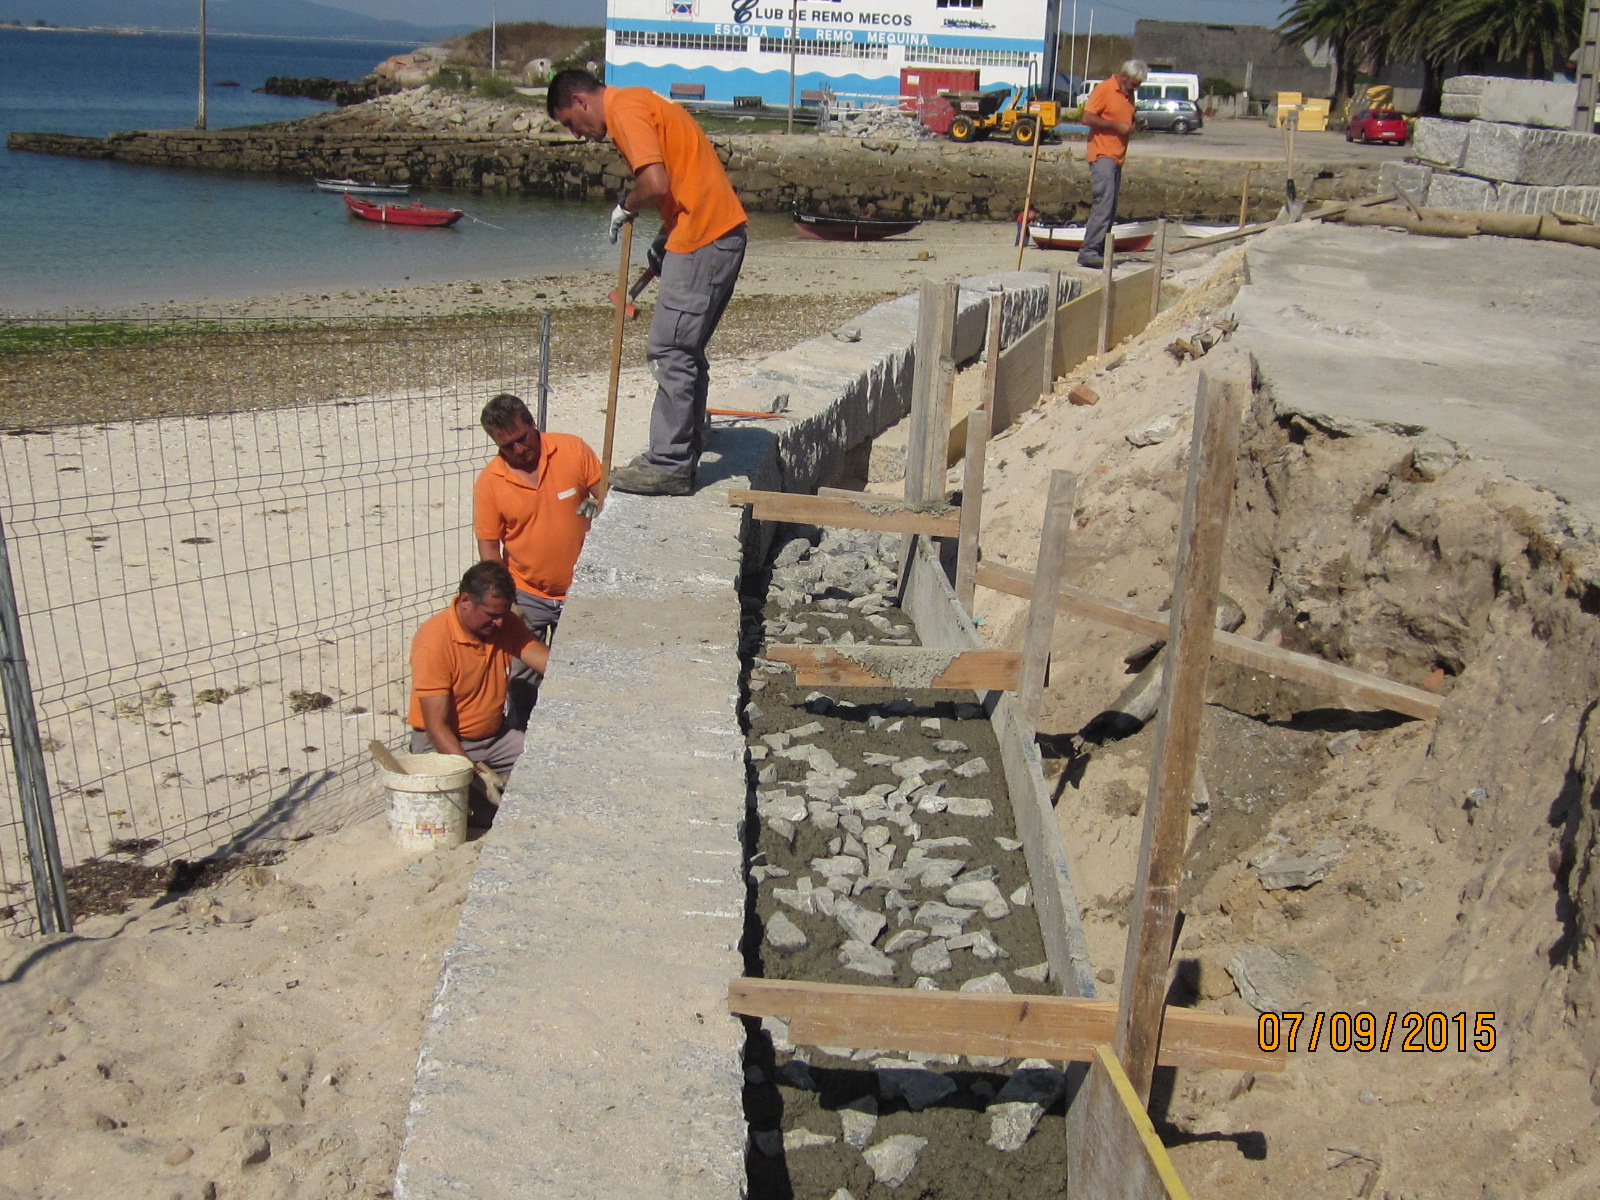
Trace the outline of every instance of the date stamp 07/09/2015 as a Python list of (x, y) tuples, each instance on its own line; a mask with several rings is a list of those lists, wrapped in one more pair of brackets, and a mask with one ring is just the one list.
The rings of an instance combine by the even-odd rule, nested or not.
[(1319, 1012), (1289, 1011), (1261, 1014), (1258, 1021), (1258, 1047), (1264, 1053), (1329, 1050), (1336, 1052), (1386, 1053), (1393, 1049), (1406, 1053), (1492, 1052), (1497, 1043), (1494, 1012), (1390, 1012), (1386, 1015), (1369, 1012)]

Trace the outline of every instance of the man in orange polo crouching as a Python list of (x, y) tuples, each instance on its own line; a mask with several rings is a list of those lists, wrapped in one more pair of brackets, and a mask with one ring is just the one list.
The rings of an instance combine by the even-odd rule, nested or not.
[[(504, 717), (508, 671), (515, 661), (542, 675), (548, 666), (549, 651), (512, 611), (516, 588), (504, 564), (480, 561), (464, 573), (458, 594), (449, 606), (423, 623), (412, 640), (411, 657), (413, 680), (409, 716), (412, 733), (410, 748), (413, 753), (435, 752), (465, 756), (504, 775), (514, 764), (524, 749), (524, 732), (508, 727)], [(475, 785), (471, 824), (486, 825), (489, 815)]]

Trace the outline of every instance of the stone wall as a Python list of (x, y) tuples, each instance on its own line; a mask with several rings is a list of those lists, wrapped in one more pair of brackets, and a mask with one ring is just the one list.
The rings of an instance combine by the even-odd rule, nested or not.
[[(563, 136), (309, 131), (286, 126), (214, 131), (146, 131), (95, 138), (14, 132), (7, 141), (11, 149), (170, 167), (364, 179), (478, 191), (514, 192), (545, 197), (596, 200), (613, 198), (627, 179), (624, 163), (609, 146), (576, 143)], [(1013, 220), (1024, 204), (1030, 155), (1024, 148), (998, 143), (967, 144), (732, 134), (713, 139), (748, 210), (760, 212), (814, 211), (887, 215), (908, 213), (929, 219)], [(1257, 207), (1281, 202), (1281, 188), (1268, 182), (1282, 172), (1278, 162), (1140, 157), (1136, 147), (1124, 174), (1120, 214), (1128, 220), (1166, 215), (1226, 221), (1238, 213), (1240, 181), (1249, 167), (1260, 182), (1252, 194)], [(1088, 212), (1089, 186), (1085, 165), (1064, 145), (1041, 149), (1033, 206), (1050, 218), (1080, 218)], [(1298, 172), (1313, 200), (1352, 198), (1371, 191), (1376, 182), (1376, 165), (1339, 164), (1320, 169), (1313, 163)]]

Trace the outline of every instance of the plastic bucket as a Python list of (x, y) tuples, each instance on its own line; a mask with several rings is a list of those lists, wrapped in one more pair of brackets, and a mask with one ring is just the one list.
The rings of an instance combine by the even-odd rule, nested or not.
[(397, 774), (379, 768), (380, 779), (389, 796), (389, 825), (398, 844), (404, 850), (423, 851), (459, 845), (467, 841), (468, 791), (474, 772), (471, 762), (463, 756), (434, 753), (396, 753), (395, 758), (407, 773)]

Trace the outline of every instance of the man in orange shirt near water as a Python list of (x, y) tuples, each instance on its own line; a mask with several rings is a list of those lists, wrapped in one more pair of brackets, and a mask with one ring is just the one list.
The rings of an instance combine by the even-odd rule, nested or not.
[[(537, 639), (549, 645), (593, 516), (598, 512), (602, 465), (588, 444), (574, 435), (539, 430), (524, 401), (505, 392), (492, 398), (482, 411), (480, 422), (500, 451), (481, 472), (474, 487), (474, 530), (480, 560), (505, 565), (515, 584), (514, 610)], [(507, 724), (524, 730), (537, 695), (537, 676), (519, 665), (512, 666)]]
[(1118, 74), (1099, 83), (1092, 92), (1084, 107), (1083, 119), (1091, 131), (1087, 153), (1091, 182), (1091, 208), (1077, 262), (1083, 267), (1097, 269), (1104, 266), (1104, 248), (1114, 222), (1122, 168), (1135, 124), (1134, 102), (1139, 86), (1149, 74), (1146, 64), (1139, 60), (1129, 60), (1123, 64)]
[(607, 87), (585, 70), (559, 72), (548, 88), (549, 114), (577, 137), (598, 142), (610, 136), (634, 175), (634, 183), (611, 214), (611, 239), (647, 205), (659, 209), (663, 227), (647, 258), (661, 283), (647, 343), (647, 361), (658, 384), (647, 452), (611, 472), (610, 487), (644, 495), (685, 495), (691, 491), (709, 427), (707, 404), (709, 369), (705, 349), (731, 298), (746, 251), (746, 215), (713, 146), (688, 111), (643, 87)]

